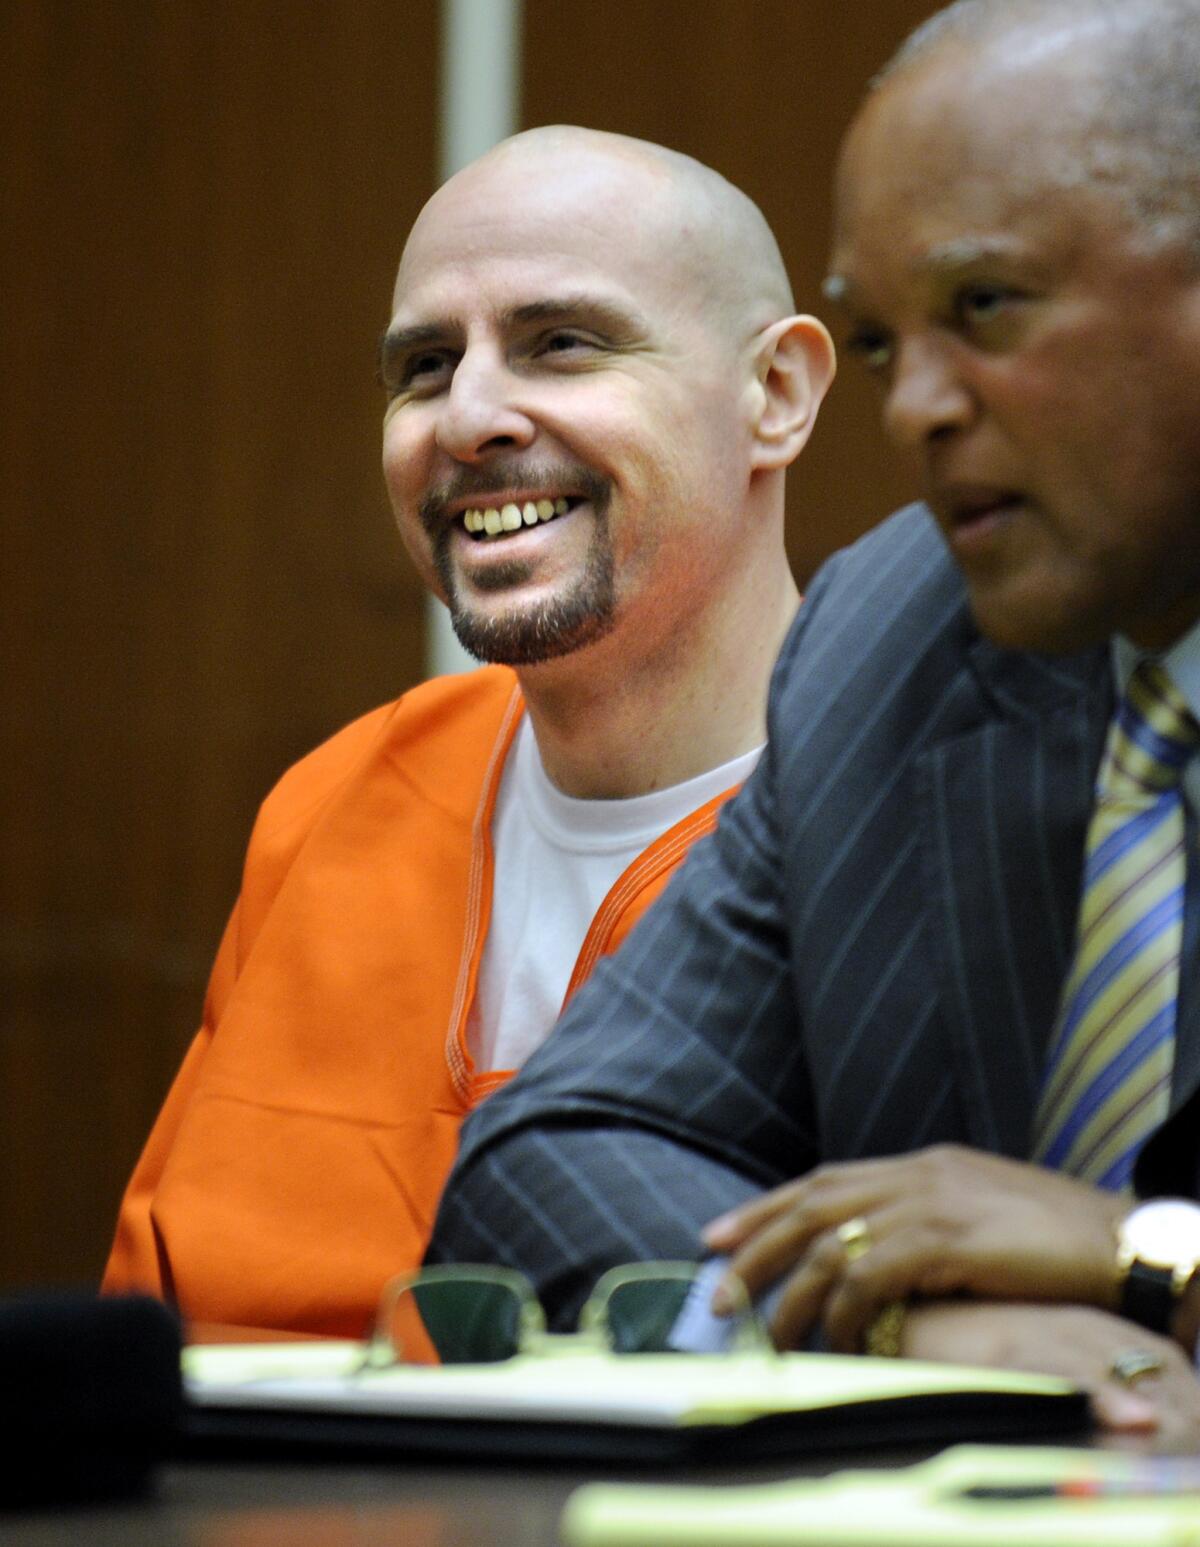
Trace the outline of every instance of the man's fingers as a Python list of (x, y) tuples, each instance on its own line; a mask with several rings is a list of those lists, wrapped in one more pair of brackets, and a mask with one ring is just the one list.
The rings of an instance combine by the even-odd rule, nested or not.
[(735, 1249), (786, 1211), (790, 1209), (797, 1194), (802, 1190), (803, 1181), (789, 1183), (711, 1221), (702, 1228), (701, 1237), (707, 1246), (716, 1251), (729, 1251)]
[[(932, 1276), (941, 1272), (942, 1242), (934, 1232), (897, 1225), (895, 1235), (885, 1235), (860, 1257), (845, 1262), (835, 1281), (831, 1284), (822, 1319), (829, 1345), (836, 1352), (855, 1352), (860, 1349), (870, 1324), (888, 1302), (917, 1297), (926, 1289)], [(872, 1229), (887, 1230), (887, 1215), (872, 1220)]]
[(726, 1274), (719, 1283), (713, 1299), (713, 1310), (718, 1314), (727, 1314), (736, 1305), (737, 1284), (742, 1285), (753, 1300), (791, 1268), (805, 1259), (812, 1236), (816, 1233), (813, 1226), (801, 1216), (790, 1213), (763, 1228), (732, 1256)]
[[(850, 1220), (860, 1217), (843, 1206), (829, 1214), (792, 1207), (759, 1230), (731, 1258), (727, 1273), (716, 1290), (711, 1308), (719, 1315), (734, 1310), (743, 1287), (754, 1300), (791, 1270), (796, 1276), (796, 1319), (807, 1316), (818, 1284), (825, 1293), (853, 1278), (852, 1301), (881, 1304), (888, 1299), (903, 1297), (923, 1287), (923, 1280), (940, 1260), (939, 1240), (932, 1231), (911, 1228), (906, 1205), (873, 1213), (864, 1210), (865, 1235), (858, 1235), (860, 1255), (848, 1245), (840, 1231)], [(854, 1314), (847, 1306), (844, 1313), (848, 1327)], [(809, 1320), (822, 1312), (819, 1303)]]
[(906, 1157), (836, 1163), (822, 1166), (710, 1221), (701, 1231), (702, 1240), (713, 1250), (731, 1251), (782, 1215), (795, 1209), (813, 1218), (817, 1229), (839, 1223), (890, 1197), (904, 1197), (910, 1190), (911, 1160)]
[(870, 1285), (844, 1278), (830, 1291), (822, 1319), (827, 1343), (832, 1352), (849, 1354), (861, 1352), (867, 1330), (886, 1302), (876, 1296)]
[(795, 1270), (787, 1280), (772, 1317), (770, 1329), (775, 1346), (782, 1350), (800, 1347), (817, 1321), (829, 1292), (844, 1264), (844, 1248), (834, 1233), (830, 1232), (819, 1237), (809, 1252), (802, 1266)]
[[(1178, 1346), (1163, 1339), (1155, 1338), (1147, 1342), (1148, 1351), (1161, 1356), (1161, 1370), (1138, 1379), (1135, 1387), (1114, 1379), (1109, 1375), (1095, 1386), (1092, 1392), (1093, 1407), (1098, 1423), (1104, 1428), (1118, 1432), (1141, 1433), (1152, 1432), (1156, 1434), (1155, 1449), (1195, 1454), (1200, 1448), (1200, 1385), (1194, 1368)], [(1109, 1371), (1114, 1366), (1110, 1356)]]
[(1137, 1433), (1150, 1433), (1158, 1430), (1160, 1421), (1158, 1410), (1152, 1402), (1132, 1389), (1109, 1381), (1103, 1381), (1091, 1393), (1092, 1410), (1099, 1428), (1114, 1432)]

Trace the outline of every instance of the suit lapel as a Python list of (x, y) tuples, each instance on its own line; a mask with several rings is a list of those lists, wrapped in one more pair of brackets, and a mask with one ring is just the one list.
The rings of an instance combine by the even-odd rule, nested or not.
[(998, 651), (980, 640), (970, 654), (961, 689), (979, 705), (973, 724), (933, 744), (919, 762), (918, 773), (929, 911), (942, 998), (947, 1010), (970, 1144), (1023, 1159), (1028, 1154), (1029, 1130), (1045, 1053), (1073, 943), (1087, 819), (1111, 701), (1111, 672), (1107, 650), (1056, 661)]

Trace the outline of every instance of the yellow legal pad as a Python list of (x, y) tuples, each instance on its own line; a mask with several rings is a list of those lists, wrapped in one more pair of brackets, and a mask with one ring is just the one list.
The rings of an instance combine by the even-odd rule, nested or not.
[[(1200, 1492), (1119, 1496), (1122, 1487), (1137, 1488), (1157, 1464), (1168, 1472), (1171, 1465), (1106, 1451), (959, 1445), (924, 1463), (908, 1468), (842, 1471), (824, 1479), (751, 1486), (719, 1487), (590, 1484), (576, 1491), (565, 1508), (561, 1529), (564, 1547), (803, 1547), (1200, 1547)], [(1096, 1498), (1036, 1497), (1037, 1487), (1091, 1480), (1111, 1492)], [(967, 1489), (1017, 1489), (1035, 1496), (1015, 1498), (972, 1498)]]
[(403, 1366), (357, 1372), (363, 1348), (353, 1343), (198, 1346), (184, 1351), (184, 1373), (192, 1433), (253, 1440), (255, 1435), (327, 1448), (349, 1445), (398, 1450), (596, 1457), (651, 1461), (791, 1454), (847, 1445), (1078, 1433), (1086, 1422), (1086, 1399), (1057, 1378), (912, 1361), (755, 1351), (716, 1355), (613, 1355), (575, 1337), (547, 1336), (536, 1351), (495, 1365)]

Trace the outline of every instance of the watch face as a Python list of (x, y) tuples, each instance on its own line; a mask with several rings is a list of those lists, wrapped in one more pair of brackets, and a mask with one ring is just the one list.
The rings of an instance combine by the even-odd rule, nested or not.
[(1156, 1267), (1173, 1268), (1183, 1265), (1195, 1266), (1200, 1264), (1200, 1206), (1182, 1199), (1153, 1200), (1139, 1206), (1124, 1221), (1120, 1231), (1123, 1248), (1140, 1261)]

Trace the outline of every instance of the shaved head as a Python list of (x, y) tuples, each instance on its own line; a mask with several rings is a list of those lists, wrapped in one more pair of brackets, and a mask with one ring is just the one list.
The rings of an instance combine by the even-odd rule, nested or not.
[(1149, 243), (1186, 241), (1200, 259), (1200, 0), (957, 0), (914, 31), (872, 83), (876, 91), (946, 48), (970, 52), (973, 64), (985, 51), (987, 63), (998, 75), (1048, 68), (1084, 91), (1073, 92), (1079, 109), (1078, 136), (1061, 142), (1060, 177), (1065, 188), (1087, 182), (1105, 185), (1123, 200)]
[(506, 140), (448, 180), (431, 198), (414, 226), (400, 265), (396, 291), (402, 291), (411, 254), (419, 252), (424, 229), (450, 200), (479, 199), (482, 208), (495, 203), (507, 186), (528, 190), (542, 180), (553, 181), (559, 200), (565, 187), (572, 185), (581, 211), (596, 200), (598, 209), (611, 208), (610, 200), (624, 205), (628, 241), (643, 249), (658, 244), (669, 254), (675, 281), (686, 287), (689, 298), (740, 339), (794, 310), (791, 289), (777, 243), (763, 215), (751, 199), (715, 171), (683, 153), (626, 136), (565, 125), (531, 129)]
[(782, 561), (784, 471), (804, 444), (835, 364), (828, 332), (813, 318), (796, 316), (779, 248), (755, 203), (714, 171), (677, 152), (619, 135), (554, 125), (509, 138), (449, 179), (424, 206), (405, 245), (380, 354), (380, 376), (390, 396), (385, 429), (385, 475), (404, 539), (430, 586), (447, 601), (459, 640), (479, 658), (537, 668), (590, 647), (638, 650), (657, 663), (683, 655), (687, 637), (727, 626), (698, 599), (720, 601), (722, 620), (733, 618), (726, 598), (766, 590), (780, 597), (780, 617), (794, 608), (794, 586)]

